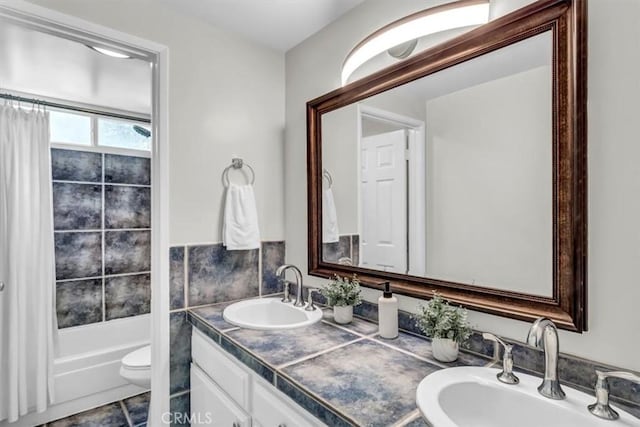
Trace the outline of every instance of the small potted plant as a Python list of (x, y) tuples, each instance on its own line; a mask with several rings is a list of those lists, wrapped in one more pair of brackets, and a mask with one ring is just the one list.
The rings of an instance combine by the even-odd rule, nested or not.
[(448, 302), (439, 295), (434, 292), (434, 297), (425, 305), (421, 308), (421, 312), (415, 317), (417, 326), (432, 340), (432, 354), (435, 359), (444, 362), (451, 362), (457, 360), (459, 349), (459, 345), (468, 339), (471, 334), (471, 328), (467, 318), (467, 311), (460, 307), (451, 306)]
[(325, 287), (321, 291), (322, 295), (326, 297), (328, 305), (333, 306), (334, 320), (340, 324), (347, 324), (351, 322), (353, 318), (353, 307), (361, 303), (360, 292), (361, 294), (360, 283), (355, 273), (351, 279), (334, 275), (334, 279)]

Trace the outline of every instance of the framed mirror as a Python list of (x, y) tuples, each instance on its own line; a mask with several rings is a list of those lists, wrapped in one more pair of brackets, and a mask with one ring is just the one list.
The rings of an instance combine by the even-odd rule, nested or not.
[(586, 187), (586, 1), (542, 0), (481, 26), (308, 103), (309, 274), (324, 277), (357, 273), (365, 286), (380, 288), (383, 281), (391, 281), (395, 293), (427, 299), (435, 292), (471, 309), (528, 321), (544, 315), (566, 330), (586, 331), (586, 256), (587, 242)]

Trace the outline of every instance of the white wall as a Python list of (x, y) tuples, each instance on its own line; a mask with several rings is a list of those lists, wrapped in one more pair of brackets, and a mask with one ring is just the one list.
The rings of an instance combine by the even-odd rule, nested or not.
[(340, 235), (359, 234), (358, 217), (358, 169), (359, 165), (358, 158), (357, 129), (357, 109), (356, 104), (333, 111), (324, 116), (322, 124), (323, 138), (330, 142), (323, 146), (323, 162), (322, 167), (328, 170), (333, 180), (332, 191), (334, 198)]
[(542, 296), (552, 297), (552, 230), (552, 82), (551, 67), (544, 66), (487, 82), (426, 101), (427, 189), (426, 193), (427, 277), (517, 291)]
[[(636, 311), (640, 293), (640, 165), (640, 123), (638, 117), (640, 50), (635, 46), (640, 35), (640, 3), (636, 0), (617, 0), (613, 8), (610, 0), (589, 0), (589, 300), (589, 332), (582, 334), (561, 332), (561, 351), (640, 371), (640, 320)], [(338, 87), (341, 64), (349, 50), (364, 37), (388, 22), (411, 12), (435, 5), (435, 1), (401, 1), (369, 0), (288, 52), (286, 56), (286, 99), (285, 180), (287, 261), (302, 266), (307, 265), (307, 219), (304, 213), (306, 204), (306, 126), (305, 105), (307, 101)], [(471, 313), (470, 317), (475, 327), (523, 341), (529, 327), (527, 323), (479, 313)], [(524, 0), (493, 0), (492, 17), (522, 6)], [(400, 303), (402, 309), (415, 312), (420, 301), (402, 296)], [(366, 298), (372, 302), (379, 294), (367, 289)], [(306, 282), (319, 284), (325, 281), (308, 277)]]
[(233, 156), (243, 157), (255, 169), (257, 202), (262, 240), (281, 240), (284, 236), (283, 187), (284, 75), (284, 58), (283, 54), (258, 45), (189, 17), (184, 16), (152, 0), (114, 0), (99, 2), (80, 0), (33, 0), (31, 2), (169, 46), (170, 116), (170, 244), (221, 242), (220, 227), (223, 191), (220, 175)]

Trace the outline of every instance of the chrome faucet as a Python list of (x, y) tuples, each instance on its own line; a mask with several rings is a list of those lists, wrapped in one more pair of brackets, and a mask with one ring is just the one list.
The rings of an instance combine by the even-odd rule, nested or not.
[(296, 277), (297, 295), (295, 301), (293, 305), (296, 307), (301, 307), (305, 305), (302, 294), (303, 284), (302, 274), (300, 270), (294, 265), (286, 264), (281, 266), (276, 270), (276, 274), (279, 278), (285, 285), (285, 296), (282, 301), (285, 302), (289, 302), (289, 289), (288, 285), (285, 281), (285, 274), (288, 269), (292, 269)]
[(595, 403), (588, 406), (588, 410), (594, 415), (607, 420), (614, 420), (619, 418), (619, 414), (609, 406), (609, 387), (607, 379), (610, 377), (619, 378), (634, 382), (640, 384), (640, 377), (630, 372), (619, 371), (603, 372), (596, 369), (597, 379), (595, 387), (595, 392), (597, 401)]
[(313, 298), (313, 294), (316, 293), (320, 293), (320, 289), (316, 288), (308, 287), (307, 290), (308, 294), (307, 301), (307, 305), (305, 309), (307, 311), (315, 311), (317, 308), (314, 303)]
[(528, 344), (544, 350), (545, 360), (545, 371), (542, 384), (538, 388), (539, 393), (544, 396), (551, 399), (560, 400), (565, 398), (565, 394), (561, 387), (558, 377), (559, 341), (556, 325), (550, 320), (542, 317), (536, 320), (531, 327), (528, 334), (527, 339)]
[[(506, 343), (498, 337), (493, 334), (484, 332), (482, 335), (483, 339), (494, 341), (497, 345), (501, 345), (504, 347), (503, 364), (503, 370), (496, 375), (498, 380), (504, 383), (513, 385), (519, 383), (519, 378), (513, 374), (513, 353), (512, 355), (513, 346)], [(498, 348), (496, 345), (495, 356), (497, 360), (498, 355)]]

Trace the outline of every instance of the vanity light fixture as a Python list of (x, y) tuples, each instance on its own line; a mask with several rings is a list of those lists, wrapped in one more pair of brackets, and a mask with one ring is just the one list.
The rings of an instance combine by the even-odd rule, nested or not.
[(112, 50), (101, 47), (89, 45), (85, 45), (89, 48), (101, 54), (111, 57), (119, 59), (128, 59), (132, 58), (131, 56)]
[(344, 87), (353, 72), (372, 58), (399, 45), (410, 42), (429, 35), (448, 30), (469, 26), (485, 24), (489, 21), (489, 0), (460, 0), (420, 11), (395, 21), (381, 28), (368, 36), (354, 47), (348, 55), (342, 67), (341, 80)]

